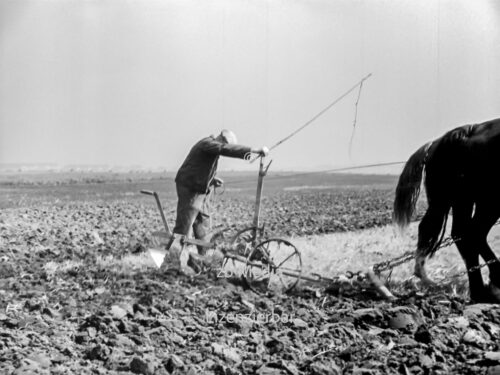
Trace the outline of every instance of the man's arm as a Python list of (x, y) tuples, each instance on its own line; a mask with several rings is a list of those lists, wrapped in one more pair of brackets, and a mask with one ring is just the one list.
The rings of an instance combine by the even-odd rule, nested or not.
[(247, 154), (252, 153), (256, 153), (266, 155), (269, 151), (266, 147), (258, 148), (252, 148), (247, 146), (232, 144), (228, 144), (211, 139), (203, 143), (203, 150), (208, 153), (213, 154), (220, 155), (228, 157), (239, 158), (244, 159)]

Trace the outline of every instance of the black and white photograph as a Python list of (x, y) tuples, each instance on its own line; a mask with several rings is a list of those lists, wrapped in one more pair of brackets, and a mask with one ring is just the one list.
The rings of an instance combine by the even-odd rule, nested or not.
[(0, 374), (289, 375), (355, 375), (500, 374), (500, 73), (500, 0), (0, 0)]

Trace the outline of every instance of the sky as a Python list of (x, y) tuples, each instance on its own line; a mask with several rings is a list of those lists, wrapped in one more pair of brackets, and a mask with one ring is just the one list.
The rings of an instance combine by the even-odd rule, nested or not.
[[(136, 166), (177, 170), (195, 141), (226, 128), (235, 131), (241, 144), (257, 147), (271, 146), (301, 126), (371, 72), (372, 76), (364, 82), (359, 102), (354, 136), (349, 153), (358, 91), (354, 91), (299, 133), (272, 151), (274, 170), (311, 170), (405, 160), (420, 146), (456, 126), (500, 118), (500, 2), (493, 0), (207, 0), (0, 0), (0, 164), (48, 163), (61, 166), (80, 165)], [(220, 160), (219, 169), (251, 170), (257, 167), (244, 161), (225, 158)]]

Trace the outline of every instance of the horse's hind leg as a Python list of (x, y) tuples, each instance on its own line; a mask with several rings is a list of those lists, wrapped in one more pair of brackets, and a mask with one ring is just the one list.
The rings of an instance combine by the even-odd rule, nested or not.
[(426, 286), (431, 286), (436, 284), (428, 277), (425, 267), (425, 262), (426, 258), (430, 253), (432, 248), (437, 241), (442, 231), (443, 220), (443, 216), (447, 214), (447, 210), (443, 207), (435, 205), (430, 205), (419, 225), (418, 234), (418, 241), (415, 259), (415, 266), (414, 273), (421, 281)]
[(488, 234), (492, 227), (498, 219), (497, 209), (496, 211), (491, 205), (482, 205), (476, 209), (473, 221), (474, 225), (474, 240), (480, 255), (484, 261), (488, 263), (490, 283), (490, 291), (495, 302), (500, 302), (500, 264), (497, 257), (488, 244), (487, 239)]
[(480, 269), (475, 269), (479, 264), (479, 249), (475, 247), (478, 245), (477, 241), (478, 237), (477, 224), (471, 217), (472, 213), (472, 203), (464, 203), (462, 202), (453, 206), (453, 215), (452, 236), (459, 251), (465, 263), (466, 268), (468, 272), (470, 295), (472, 301), (479, 302), (489, 302), (490, 296), (484, 285)]
[(429, 278), (426, 271), (425, 267), (426, 255), (424, 255), (422, 251), (417, 250), (415, 258), (415, 266), (414, 273), (421, 281), (423, 285), (428, 286), (434, 286), (436, 283)]

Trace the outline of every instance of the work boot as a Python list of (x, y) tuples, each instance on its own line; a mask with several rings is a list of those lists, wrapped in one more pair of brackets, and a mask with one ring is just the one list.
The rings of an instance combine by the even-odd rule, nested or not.
[(174, 239), (171, 245), (165, 258), (164, 265), (165, 263), (166, 270), (172, 270), (182, 272), (181, 256), (184, 246), (182, 242), (183, 235), (174, 234)]
[(203, 272), (205, 268), (205, 266), (203, 256), (197, 255), (199, 254), (189, 253), (189, 257), (187, 263), (187, 264), (194, 272), (199, 273)]

